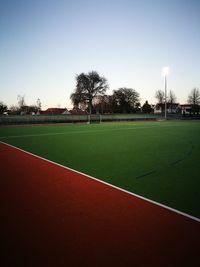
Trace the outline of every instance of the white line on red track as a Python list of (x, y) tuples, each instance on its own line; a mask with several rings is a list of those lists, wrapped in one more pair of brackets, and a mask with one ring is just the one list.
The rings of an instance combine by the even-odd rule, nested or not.
[(78, 171), (68, 167), (52, 161), (27, 151), (7, 143), (0, 141), (0, 143), (11, 147), (32, 156), (48, 162), (52, 164), (54, 164), (58, 166), (82, 175), (89, 178), (94, 180), (98, 182), (111, 187), (117, 190), (119, 190), (133, 196), (148, 202), (166, 209), (176, 213), (180, 215), (196, 221), (199, 222), (200, 222), (200, 218), (198, 218), (196, 217), (180, 211), (165, 205), (152, 200), (139, 195), (121, 188), (106, 182), (101, 180), (94, 177)]

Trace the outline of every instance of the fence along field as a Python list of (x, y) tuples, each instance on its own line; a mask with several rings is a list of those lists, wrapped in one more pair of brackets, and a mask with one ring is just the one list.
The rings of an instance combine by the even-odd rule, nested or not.
[(23, 124), (38, 124), (59, 123), (68, 123), (87, 122), (101, 120), (102, 122), (105, 121), (120, 121), (141, 120), (155, 120), (161, 118), (161, 116), (160, 115), (152, 114), (104, 114), (100, 116), (101, 115), (73, 115), (68, 114), (64, 115), (18, 115), (0, 116), (0, 125), (10, 125), (14, 124), (18, 125)]
[(0, 140), (13, 145), (40, 156), (76, 170), (87, 174), (127, 190), (148, 198), (191, 215), (200, 218), (200, 208), (198, 204), (200, 201), (199, 159), (200, 143), (199, 137), (200, 129), (200, 122), (166, 121), (168, 122), (112, 123), (103, 124), (80, 125), (27, 127), (5, 128), (0, 128)]

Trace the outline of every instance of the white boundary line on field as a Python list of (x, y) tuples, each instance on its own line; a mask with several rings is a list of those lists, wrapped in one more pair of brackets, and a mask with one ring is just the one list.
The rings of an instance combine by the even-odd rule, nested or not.
[(7, 143), (0, 141), (0, 145), (1, 143), (3, 144), (11, 147), (22, 152), (37, 158), (45, 161), (63, 168), (84, 176), (91, 179), (108, 186), (133, 196), (148, 202), (155, 205), (159, 206), (163, 208), (171, 211), (178, 214), (193, 220), (200, 222), (200, 218), (198, 218), (188, 214), (175, 209), (160, 203), (144, 197), (126, 190), (111, 184), (94, 177), (78, 171), (60, 164), (44, 158), (40, 156), (34, 154), (30, 152), (26, 151), (22, 149)]
[(110, 131), (123, 130), (136, 130), (142, 128), (154, 128), (157, 126), (152, 126), (150, 127), (136, 127), (120, 128), (106, 129), (88, 130), (78, 131), (60, 132), (48, 133), (34, 134), (20, 135), (8, 136), (4, 136), (0, 137), (0, 139), (8, 139), (30, 137), (38, 137), (60, 135), (76, 134), (93, 133), (98, 133)]
[[(19, 138), (36, 137), (42, 137), (58, 135), (78, 134), (91, 133), (97, 133), (113, 131), (133, 130), (145, 129), (154, 128), (158, 128), (157, 124), (156, 126), (144, 126), (128, 127), (118, 128), (104, 129), (82, 130), (63, 132), (46, 133), (30, 134), (5, 136), (0, 136), (0, 142), (1, 140), (2, 139), (8, 139)], [(162, 128), (169, 127), (181, 127), (184, 125), (162, 125)]]

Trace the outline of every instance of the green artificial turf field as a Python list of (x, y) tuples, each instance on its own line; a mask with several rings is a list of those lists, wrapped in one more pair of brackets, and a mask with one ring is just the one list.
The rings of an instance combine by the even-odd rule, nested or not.
[(97, 178), (127, 190), (151, 199), (194, 216), (200, 218), (200, 123), (192, 121), (165, 121), (161, 122), (113, 123), (107, 123), (87, 125), (64, 125), (28, 127), (4, 128), (0, 128), (0, 140), (13, 145), (30, 152)]

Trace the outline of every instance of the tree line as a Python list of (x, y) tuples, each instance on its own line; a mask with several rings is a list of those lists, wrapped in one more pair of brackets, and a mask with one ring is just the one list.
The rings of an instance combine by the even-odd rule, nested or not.
[[(18, 94), (17, 99), (18, 105), (14, 105), (10, 106), (9, 110), (9, 114), (15, 115), (32, 114), (36, 114), (40, 112), (41, 108), (41, 102), (39, 98), (36, 100), (36, 104), (34, 105), (27, 105), (25, 102), (25, 96), (19, 95)], [(3, 114), (8, 112), (8, 106), (1, 101), (0, 102), (0, 114)]]
[[(147, 113), (152, 113), (152, 109), (147, 100), (141, 107), (140, 100), (140, 95), (135, 89), (123, 87), (113, 91), (112, 95), (105, 95), (106, 91), (109, 87), (106, 77), (100, 76), (96, 71), (92, 71), (87, 73), (82, 73), (75, 76), (76, 82), (76, 87), (74, 91), (70, 97), (72, 102), (75, 107), (79, 107), (84, 109), (88, 109), (89, 113), (134, 113), (140, 111)], [(191, 104), (194, 112), (199, 112), (200, 98), (200, 93), (198, 88), (193, 88), (188, 97), (188, 104)], [(176, 96), (172, 90), (170, 90), (166, 100), (171, 109), (177, 100)], [(165, 103), (165, 93), (161, 90), (157, 90), (155, 94), (156, 101), (161, 105)]]
[(83, 109), (88, 109), (88, 113), (130, 113), (137, 112), (140, 108), (140, 95), (135, 89), (123, 87), (113, 91), (113, 95), (106, 95), (105, 93), (109, 86), (106, 78), (99, 75), (96, 71), (92, 71), (87, 73), (82, 73), (76, 76), (76, 87), (74, 91), (70, 97), (72, 102), (75, 107), (79, 107)]
[[(76, 84), (75, 91), (71, 94), (70, 98), (74, 106), (88, 111), (90, 113), (133, 113), (140, 112), (149, 113), (153, 112), (151, 105), (146, 101), (141, 107), (140, 99), (140, 95), (135, 89), (131, 88), (123, 87), (113, 90), (112, 95), (107, 95), (106, 92), (109, 88), (108, 82), (106, 78), (99, 75), (99, 73), (95, 71), (93, 71), (86, 73), (82, 73), (75, 76)], [(10, 113), (15, 115), (20, 114), (37, 114), (41, 109), (41, 102), (38, 98), (35, 105), (27, 106), (25, 102), (25, 96), (18, 95), (18, 105), (9, 107)], [(199, 113), (200, 97), (200, 93), (198, 88), (193, 88), (188, 96), (187, 102), (192, 105), (193, 113)], [(176, 96), (172, 90), (170, 90), (166, 100), (169, 106), (173, 107), (177, 100)], [(157, 99), (157, 103), (161, 104), (165, 104), (165, 93), (161, 90), (157, 90), (155, 94), (155, 98)], [(8, 109), (7, 105), (0, 101), (0, 114), (6, 113)]]

